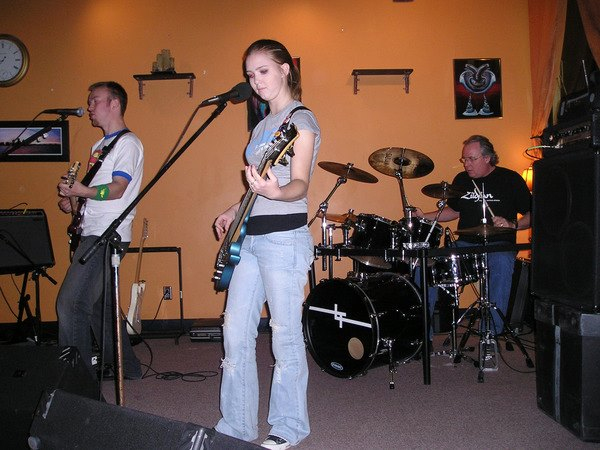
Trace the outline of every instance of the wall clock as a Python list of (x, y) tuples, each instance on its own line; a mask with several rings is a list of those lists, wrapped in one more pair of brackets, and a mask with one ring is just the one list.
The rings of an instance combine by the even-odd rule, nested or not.
[(21, 41), (12, 35), (4, 34), (0, 34), (0, 87), (6, 87), (11, 86), (19, 82), (25, 75), (28, 69), (29, 63), (29, 55), (26, 47)]

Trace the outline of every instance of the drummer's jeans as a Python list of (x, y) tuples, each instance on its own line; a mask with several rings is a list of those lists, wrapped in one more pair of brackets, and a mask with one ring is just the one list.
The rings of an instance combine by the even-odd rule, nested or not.
[[(506, 318), (509, 301), (516, 254), (516, 252), (488, 252), (489, 284), (488, 289), (490, 302), (498, 308)], [(438, 289), (431, 287), (428, 290), (428, 302), (430, 323), (433, 324), (433, 315), (438, 296)], [(492, 334), (502, 334), (504, 327), (504, 323), (501, 319), (496, 310), (492, 308)], [(481, 244), (468, 243), (460, 240), (455, 242), (457, 247), (462, 247), (477, 246)], [(418, 266), (415, 273), (415, 280), (419, 285), (420, 281), (420, 274)], [(495, 243), (490, 243), (487, 245), (504, 244), (508, 244), (508, 242), (499, 242)], [(433, 332), (430, 326), (430, 341)]]
[(235, 269), (229, 288), (224, 321), (224, 341), (225, 357), (222, 362), (222, 375), (220, 399), (221, 418), (215, 428), (219, 432), (248, 441), (258, 438), (258, 406), (259, 392), (256, 353), (257, 330), (265, 300), (268, 302), (272, 335), (272, 347), (275, 363), (271, 386), (268, 420), (272, 427), (269, 433), (284, 438), (294, 446), (310, 433), (307, 405), (308, 366), (302, 328), (302, 307), (308, 271), (313, 258), (313, 240), (305, 225), (295, 230), (245, 237), (240, 254), (241, 260)]

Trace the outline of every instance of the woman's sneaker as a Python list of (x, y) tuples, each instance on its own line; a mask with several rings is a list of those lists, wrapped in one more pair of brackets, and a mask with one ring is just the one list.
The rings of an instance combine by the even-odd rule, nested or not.
[(274, 450), (282, 450), (287, 449), (292, 446), (288, 441), (278, 436), (272, 435), (268, 435), (264, 442), (261, 445), (262, 447)]

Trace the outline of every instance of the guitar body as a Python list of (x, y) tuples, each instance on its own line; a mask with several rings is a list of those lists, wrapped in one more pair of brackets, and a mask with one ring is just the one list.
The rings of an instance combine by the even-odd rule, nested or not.
[(142, 305), (145, 288), (145, 281), (132, 283), (131, 292), (131, 300), (127, 318), (127, 331), (129, 335), (140, 335), (142, 330), (141, 315), (141, 305)]
[(243, 241), (246, 235), (246, 224), (249, 216), (246, 216), (241, 228), (238, 238), (228, 246), (227, 252), (228, 262), (222, 266), (221, 272), (218, 278), (215, 275), (215, 289), (218, 291), (223, 291), (227, 289), (230, 283), (235, 268), (239, 263), (241, 259), (241, 249)]
[[(217, 255), (216, 270), (213, 277), (215, 290), (219, 292), (228, 288), (235, 268), (241, 259), (240, 254), (242, 245), (246, 232), (246, 225), (253, 205), (256, 199), (256, 194), (249, 189), (241, 203), (235, 218), (230, 227)], [(287, 154), (293, 157), (293, 145), (299, 135), (294, 123), (290, 123), (279, 129), (265, 154), (265, 157), (258, 169), (259, 174), (264, 178), (268, 169), (278, 163), (287, 164), (287, 160), (283, 159)]]
[[(69, 248), (71, 261), (73, 255), (79, 244), (81, 235), (81, 224), (82, 218), (81, 209), (86, 199), (78, 199), (74, 206), (72, 201), (72, 219), (70, 224), (67, 228), (67, 233), (69, 237)], [(69, 169), (66, 182), (70, 188), (72, 187), (77, 177), (78, 172), (81, 166), (80, 161), (75, 161)]]
[(142, 235), (140, 240), (135, 277), (136, 282), (132, 283), (130, 300), (130, 304), (127, 316), (127, 333), (132, 336), (140, 335), (142, 331), (141, 312), (145, 287), (145, 281), (140, 279), (141, 266), (143, 253), (143, 246), (148, 236), (148, 220), (144, 217), (143, 222)]
[(67, 229), (67, 233), (69, 237), (69, 249), (71, 260), (75, 252), (79, 245), (81, 238), (81, 224), (83, 216), (81, 213), (82, 207), (85, 202), (85, 200), (77, 202), (77, 208), (74, 214), (73, 214), (71, 222)]

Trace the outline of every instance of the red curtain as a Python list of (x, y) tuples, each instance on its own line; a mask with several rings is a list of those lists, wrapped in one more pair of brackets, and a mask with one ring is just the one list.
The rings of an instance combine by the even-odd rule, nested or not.
[(597, 64), (600, 66), (600, 1), (596, 0), (578, 0), (578, 5), (586, 37), (592, 53)]
[[(533, 109), (532, 113), (531, 136), (540, 136), (546, 127), (556, 90), (559, 85), (560, 65), (564, 36), (566, 18), (567, 0), (529, 0), (530, 49)], [(598, 0), (589, 0), (590, 3)]]

